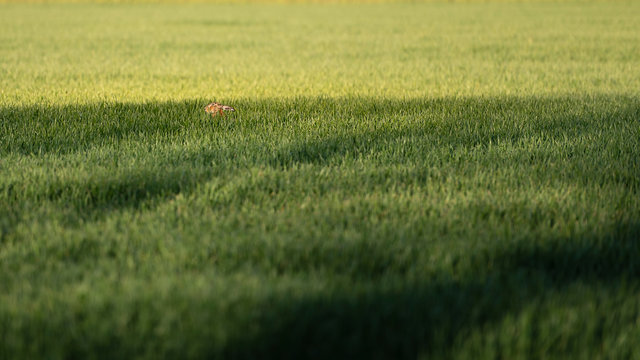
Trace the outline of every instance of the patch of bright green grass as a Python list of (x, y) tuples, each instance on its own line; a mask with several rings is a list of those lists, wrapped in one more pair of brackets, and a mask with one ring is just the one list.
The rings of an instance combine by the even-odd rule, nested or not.
[[(518, 357), (631, 358), (639, 356), (640, 280), (640, 129), (639, 6), (631, 3), (544, 4), (239, 5), (0, 5), (0, 358), (231, 358), (440, 357), (473, 358)], [(202, 109), (212, 99), (234, 106), (238, 111), (223, 118), (209, 118)]]

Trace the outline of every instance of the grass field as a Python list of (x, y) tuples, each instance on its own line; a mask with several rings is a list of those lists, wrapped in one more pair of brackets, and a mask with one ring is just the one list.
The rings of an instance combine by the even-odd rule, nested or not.
[[(546, 3), (315, 4), (119, 4), (0, 4), (0, 358), (429, 358), (640, 358), (640, 99), (640, 2)], [(208, 118), (202, 107), (215, 99), (238, 109), (225, 118)]]

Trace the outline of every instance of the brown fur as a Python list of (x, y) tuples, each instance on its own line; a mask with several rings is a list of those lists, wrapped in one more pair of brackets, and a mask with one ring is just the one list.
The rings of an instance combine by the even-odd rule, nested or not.
[(209, 113), (213, 117), (214, 117), (218, 114), (219, 114), (224, 117), (224, 112), (222, 111), (236, 111), (233, 107), (221, 104), (216, 102), (212, 102), (205, 107), (205, 112)]

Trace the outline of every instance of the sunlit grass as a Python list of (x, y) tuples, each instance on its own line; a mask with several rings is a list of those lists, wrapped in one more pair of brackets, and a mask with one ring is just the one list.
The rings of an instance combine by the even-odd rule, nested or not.
[[(639, 6), (632, 3), (581, 3), (468, 4), (264, 5), (88, 4), (0, 4), (0, 358), (201, 358), (217, 356), (247, 358), (424, 357), (493, 358), (535, 357), (632, 358), (639, 355), (640, 269), (640, 127)], [(223, 118), (206, 116), (202, 107), (213, 99), (234, 106), (238, 111)]]

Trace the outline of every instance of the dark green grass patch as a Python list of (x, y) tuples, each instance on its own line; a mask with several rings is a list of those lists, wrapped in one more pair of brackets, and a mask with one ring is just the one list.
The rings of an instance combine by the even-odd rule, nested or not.
[[(251, 4), (0, 4), (0, 359), (9, 358), (473, 358), (639, 358), (640, 329), (640, 227), (640, 69), (637, 65), (640, 13), (637, 2), (561, 2), (557, 3)], [(203, 106), (215, 100), (238, 109), (224, 118), (206, 116)]]
[(170, 103), (3, 107), (0, 256), (2, 353), (8, 356), (99, 357), (266, 357), (281, 358), (463, 356), (573, 354), (633, 356), (638, 348), (627, 337), (638, 335), (639, 216), (638, 99), (623, 96), (519, 97), (383, 100), (372, 98), (299, 98), (291, 100), (235, 101), (238, 112), (224, 118), (208, 118), (202, 110), (203, 100)]

